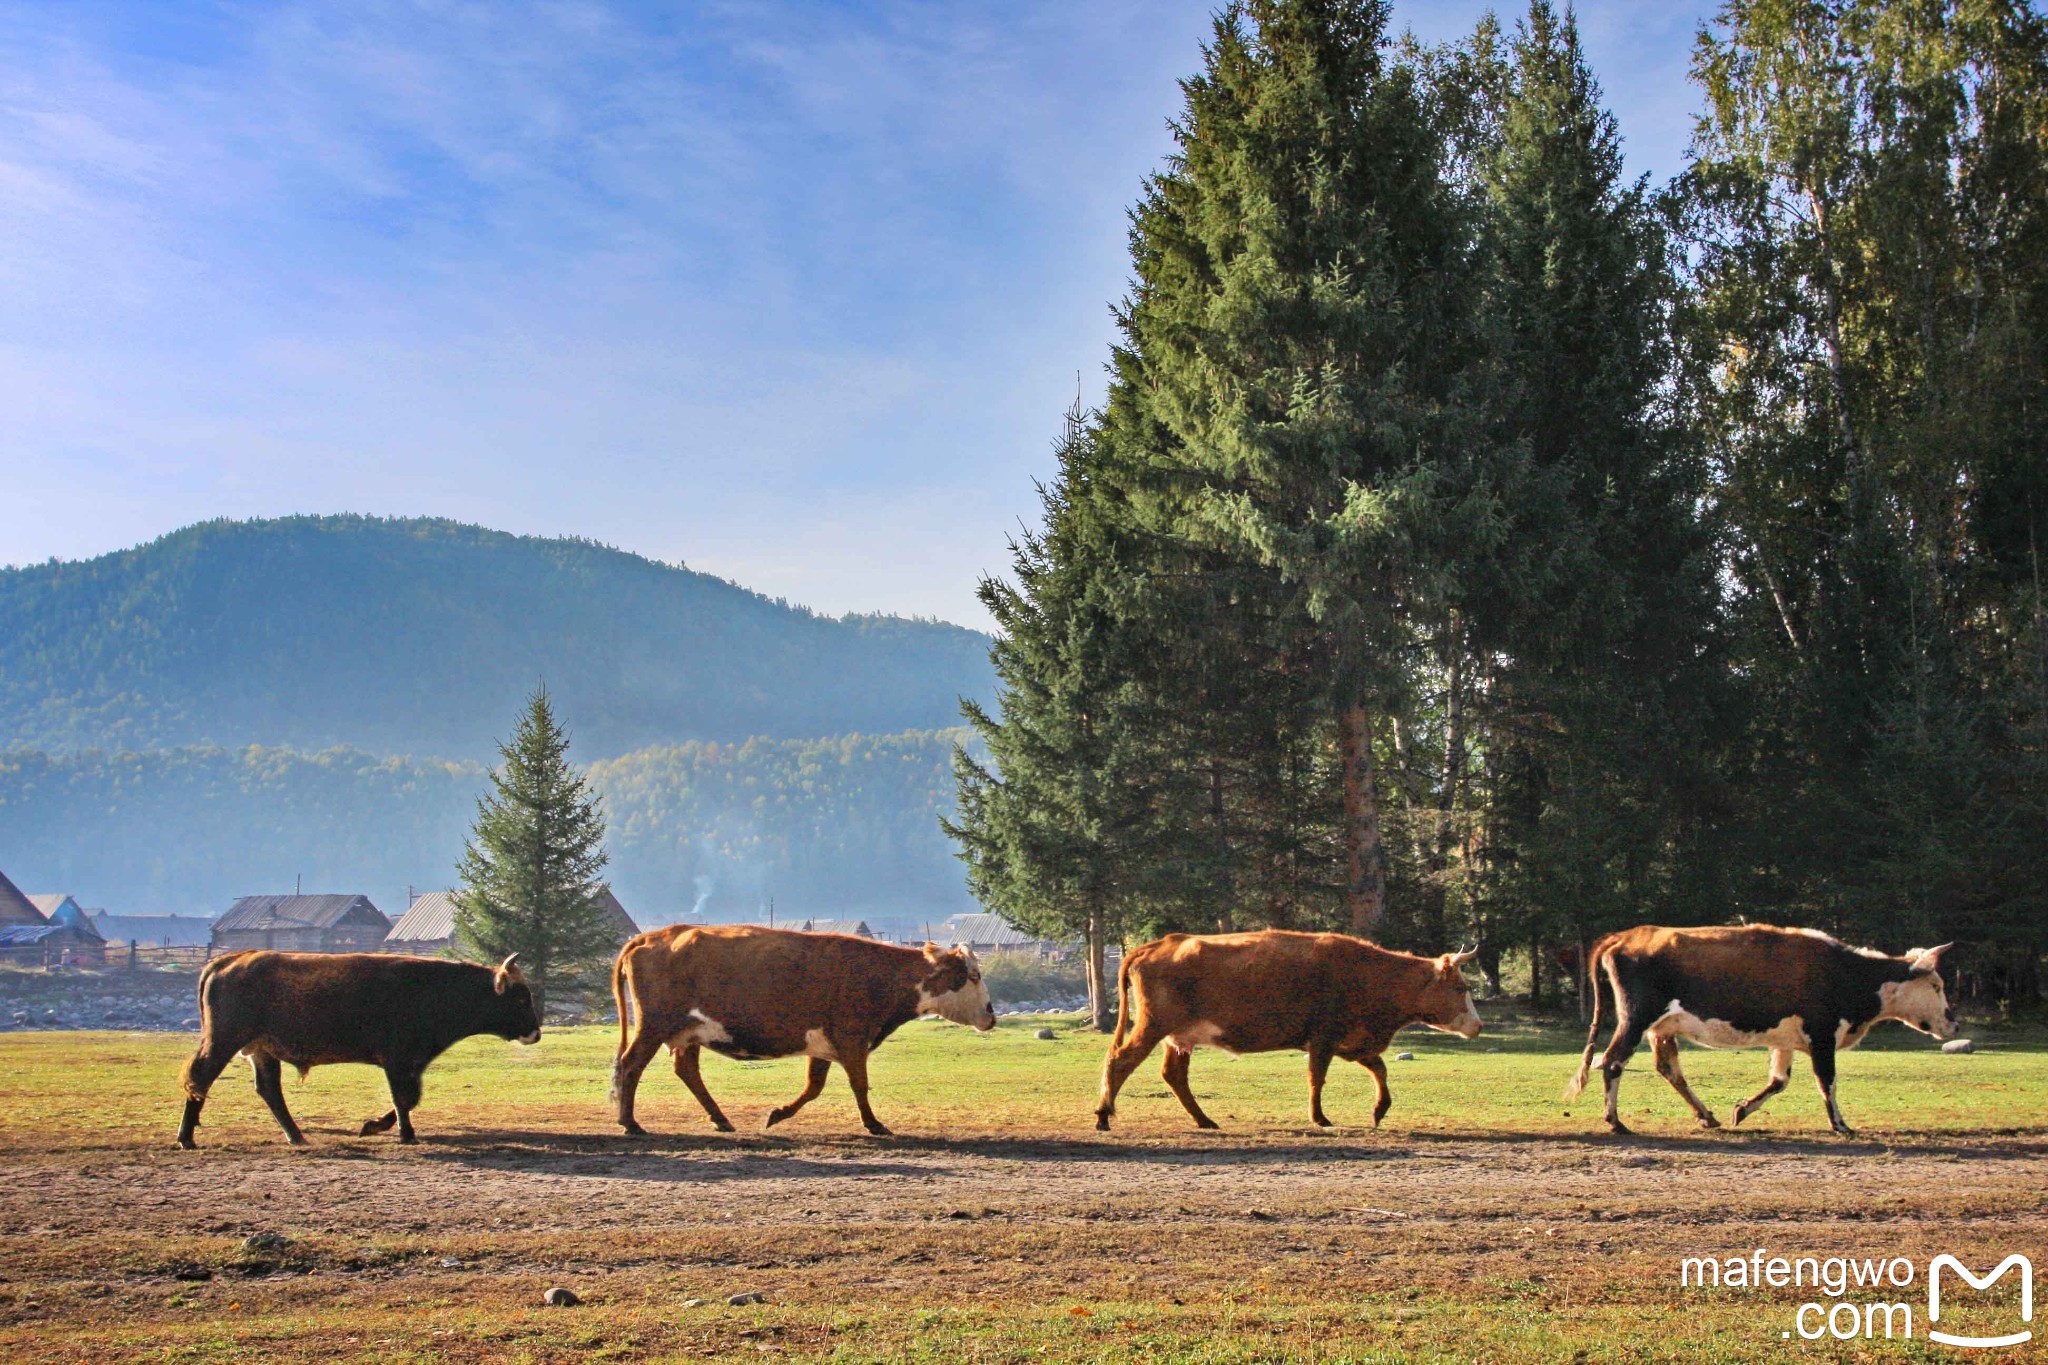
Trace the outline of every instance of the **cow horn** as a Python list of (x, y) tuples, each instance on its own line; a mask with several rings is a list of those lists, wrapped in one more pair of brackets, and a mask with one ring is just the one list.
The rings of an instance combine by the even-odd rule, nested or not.
[(1475, 958), (1478, 954), (1479, 948), (1476, 946), (1471, 949), (1448, 955), (1452, 967), (1461, 966)]
[(1940, 957), (1955, 945), (1953, 941), (1931, 948), (1917, 951), (1913, 956), (1912, 961), (1914, 968), (1924, 970), (1934, 970), (1938, 965)]
[(494, 973), (494, 988), (497, 993), (503, 994), (507, 988), (508, 983), (524, 981), (523, 975), (515, 965), (517, 955), (515, 951), (504, 959)]

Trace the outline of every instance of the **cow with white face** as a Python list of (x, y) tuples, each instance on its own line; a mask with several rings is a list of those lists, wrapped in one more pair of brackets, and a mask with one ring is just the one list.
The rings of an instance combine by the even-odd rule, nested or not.
[(1793, 1052), (1808, 1053), (1834, 1132), (1853, 1137), (1841, 1114), (1835, 1092), (1837, 1052), (1856, 1046), (1876, 1023), (1892, 1019), (1942, 1040), (1954, 1035), (1957, 1019), (1938, 969), (1948, 944), (1897, 956), (1847, 946), (1821, 931), (1751, 925), (1735, 927), (1677, 928), (1642, 926), (1600, 938), (1588, 958), (1595, 1012), (1581, 1066), (1565, 1092), (1568, 1099), (1580, 1093), (1591, 1072), (1608, 995), (1612, 997), (1616, 1028), (1598, 1066), (1605, 1080), (1605, 1120), (1616, 1133), (1628, 1133), (1617, 1112), (1622, 1068), (1645, 1036), (1651, 1040), (1655, 1066), (1694, 1111), (1704, 1128), (1719, 1128), (1719, 1121), (1691, 1090), (1679, 1066), (1679, 1038), (1718, 1048), (1766, 1047), (1772, 1056), (1766, 1087), (1734, 1109), (1738, 1124), (1788, 1084)]

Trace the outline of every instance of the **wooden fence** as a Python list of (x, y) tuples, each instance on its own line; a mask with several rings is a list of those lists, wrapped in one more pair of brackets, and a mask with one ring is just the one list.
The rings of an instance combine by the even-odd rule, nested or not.
[(144, 946), (131, 943), (109, 943), (105, 951), (104, 966), (111, 969), (144, 970), (171, 967), (197, 970), (208, 961), (212, 951), (210, 945)]

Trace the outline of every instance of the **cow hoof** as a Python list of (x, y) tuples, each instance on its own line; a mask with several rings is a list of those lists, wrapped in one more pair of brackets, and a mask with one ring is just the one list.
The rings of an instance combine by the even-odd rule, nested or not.
[(419, 1142), (416, 1135), (408, 1134), (400, 1136), (397, 1141), (402, 1145), (415, 1145)]
[(1205, 1119), (1197, 1122), (1197, 1128), (1200, 1130), (1220, 1130), (1220, 1125), (1214, 1121)]
[(728, 1121), (720, 1120), (713, 1123), (714, 1130), (719, 1132), (730, 1133), (735, 1131), (734, 1125)]
[(791, 1117), (791, 1111), (779, 1109), (770, 1112), (765, 1119), (764, 1128), (771, 1128)]
[(1313, 1117), (1314, 1124), (1319, 1128), (1328, 1128), (1333, 1126), (1332, 1121), (1326, 1117), (1320, 1116)]
[(1095, 1126), (1097, 1131), (1104, 1132), (1110, 1131), (1111, 1127), (1109, 1116), (1102, 1114), (1098, 1114), (1096, 1118), (1096, 1122)]
[(180, 1137), (176, 1144), (179, 1149), (189, 1151), (196, 1150), (196, 1142), (189, 1137)]
[(1705, 1130), (1716, 1130), (1722, 1127), (1721, 1123), (1711, 1115), (1701, 1116), (1699, 1121), (1700, 1127)]
[(1610, 1128), (1612, 1133), (1617, 1136), (1634, 1136), (1633, 1130), (1619, 1120), (1610, 1121)]
[(293, 1135), (288, 1138), (288, 1144), (293, 1147), (304, 1147), (308, 1145), (307, 1140), (301, 1135)]
[(631, 1137), (641, 1137), (648, 1136), (647, 1130), (635, 1121), (627, 1120), (621, 1124), (623, 1135)]
[(1743, 1107), (1738, 1105), (1733, 1112), (1732, 1119), (1733, 1126), (1740, 1126), (1749, 1114)]
[(888, 1137), (893, 1136), (893, 1131), (884, 1126), (878, 1124), (866, 1128), (870, 1135), (881, 1137)]
[(395, 1120), (388, 1118), (380, 1118), (364, 1121), (358, 1136), (369, 1136), (389, 1131), (394, 1126)]
[(1854, 1139), (1860, 1135), (1854, 1130), (1845, 1126), (1838, 1126), (1834, 1128), (1834, 1133), (1840, 1137)]

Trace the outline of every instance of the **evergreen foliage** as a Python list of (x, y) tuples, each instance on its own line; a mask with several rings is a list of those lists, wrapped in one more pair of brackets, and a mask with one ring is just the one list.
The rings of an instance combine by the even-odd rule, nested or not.
[(1104, 406), (1069, 432), (1041, 531), (1019, 542), (1012, 580), (983, 589), (1002, 626), (999, 710), (970, 709), (990, 759), (961, 763), (959, 840), (978, 896), (1022, 925), (1092, 915), (1131, 934), (1260, 925), (1354, 927), (1433, 952), (1476, 934), (1491, 978), (1506, 947), (1526, 948), (1535, 985), (1595, 933), (1629, 923), (1777, 919), (1887, 944), (1963, 937), (1982, 949), (1969, 980), (2013, 1000), (2038, 997), (2048, 863), (2048, 619), (2038, 566), (2048, 494), (2041, 413), (2048, 412), (2048, 27), (2017, 0), (1732, 0), (1701, 44), (1695, 71), (1707, 102), (1691, 171), (1660, 193), (1624, 178), (1620, 142), (1568, 14), (1536, 0), (1508, 33), (1489, 17), (1466, 42), (1437, 50), (1386, 39), (1386, 6), (1366, 0), (1244, 0), (1222, 12), (1175, 127), (1177, 150), (1132, 213), (1133, 278)]
[(476, 820), (464, 850), (455, 897), (456, 948), (468, 959), (492, 964), (517, 953), (540, 1010), (551, 982), (586, 979), (606, 965), (619, 945), (603, 913), (604, 884), (597, 878), (609, 860), (603, 848), (605, 821), (600, 802), (568, 761), (569, 736), (557, 722), (544, 684), (534, 691), (511, 739), (500, 745), (501, 765), (490, 774), (490, 790), (478, 800)]

